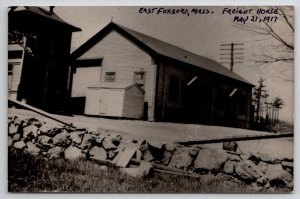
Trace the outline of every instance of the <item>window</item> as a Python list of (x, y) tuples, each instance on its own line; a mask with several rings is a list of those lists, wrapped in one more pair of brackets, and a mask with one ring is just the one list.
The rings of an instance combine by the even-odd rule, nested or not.
[(176, 102), (178, 100), (179, 88), (179, 78), (175, 76), (171, 75), (169, 81), (169, 92), (168, 99), (173, 102)]
[(137, 83), (140, 87), (144, 88), (145, 80), (145, 72), (141, 71), (143, 72), (134, 72), (134, 83)]
[(116, 72), (106, 72), (105, 75), (105, 82), (115, 82), (116, 76)]

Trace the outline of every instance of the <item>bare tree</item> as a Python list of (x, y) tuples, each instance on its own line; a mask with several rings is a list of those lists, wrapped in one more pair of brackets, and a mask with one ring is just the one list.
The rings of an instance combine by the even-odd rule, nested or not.
[(284, 105), (284, 101), (279, 97), (277, 97), (273, 99), (271, 104), (272, 104), (273, 109), (272, 120), (274, 123), (278, 123), (279, 119), (278, 121), (279, 115), (279, 111)]
[(275, 7), (265, 7), (276, 10), (277, 14), (271, 16), (277, 16), (271, 20), (266, 20), (265, 15), (259, 15), (255, 12), (252, 16), (261, 23), (250, 23), (239, 25), (241, 29), (252, 32), (257, 36), (258, 36), (257, 41), (261, 42), (264, 41), (263, 43), (268, 41), (268, 45), (261, 46), (262, 52), (258, 52), (259, 54), (254, 54), (254, 62), (258, 64), (264, 64), (278, 62), (293, 63), (294, 59), (294, 8), (291, 6), (279, 6)]
[(255, 102), (256, 108), (256, 120), (259, 120), (260, 116), (260, 111), (262, 99), (266, 99), (269, 95), (266, 89), (266, 87), (264, 83), (265, 80), (261, 78), (260, 78), (258, 82), (258, 86), (254, 88), (253, 97), (254, 97), (253, 100), (254, 104)]

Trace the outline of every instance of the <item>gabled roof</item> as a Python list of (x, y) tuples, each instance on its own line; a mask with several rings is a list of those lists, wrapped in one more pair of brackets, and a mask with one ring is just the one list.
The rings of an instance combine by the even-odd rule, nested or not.
[[(17, 17), (18, 20), (22, 21), (23, 24), (26, 19), (26, 17), (30, 17), (28, 16), (30, 15), (34, 17), (38, 17), (43, 18), (43, 19), (61, 26), (63, 26), (75, 32), (76, 31), (81, 31), (81, 29), (74, 26), (66, 22), (62, 19), (56, 14), (55, 13), (48, 10), (44, 9), (40, 7), (31, 6), (29, 7), (25, 6), (25, 9), (13, 11), (9, 12), (9, 16), (12, 17), (12, 16)], [(30, 23), (34, 23), (31, 21), (27, 22)], [(42, 21), (38, 21), (41, 22), (42, 24)]]
[(123, 83), (107, 82), (103, 82), (92, 86), (88, 86), (88, 88), (98, 88), (115, 89), (126, 89), (130, 88), (134, 86), (138, 88), (142, 93), (146, 93), (145, 92), (138, 84), (134, 83)]
[(219, 63), (211, 59), (201, 56), (178, 47), (160, 40), (136, 31), (130, 29), (115, 23), (111, 22), (85, 43), (72, 53), (72, 58), (76, 59), (82, 55), (86, 52), (107, 35), (113, 29), (120, 33), (133, 42), (137, 45), (146, 50), (149, 54), (156, 55), (160, 55), (192, 65), (213, 72), (242, 82), (247, 84), (252, 85), (252, 84), (237, 74), (231, 71)]

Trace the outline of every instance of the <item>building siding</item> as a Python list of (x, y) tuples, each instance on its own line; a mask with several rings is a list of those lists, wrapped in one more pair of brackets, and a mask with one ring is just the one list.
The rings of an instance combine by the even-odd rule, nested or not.
[[(183, 121), (207, 124), (213, 124), (229, 126), (233, 126), (247, 128), (249, 127), (251, 99), (251, 88), (231, 79), (216, 75), (216, 74), (178, 62), (166, 61), (162, 61), (159, 63), (157, 93), (156, 104), (156, 116), (157, 120), (168, 121)], [(170, 91), (170, 76), (174, 76), (178, 78), (178, 96), (177, 100), (173, 101), (169, 99)], [(216, 99), (221, 97), (216, 95), (218, 91), (224, 93), (224, 99)], [(198, 77), (190, 86), (186, 85), (196, 76)], [(237, 91), (233, 97), (229, 97), (229, 95), (235, 88)], [(220, 101), (225, 103), (218, 110), (217, 105)], [(229, 115), (236, 118), (234, 121), (227, 120)], [(244, 99), (243, 103), (240, 99)], [(244, 109), (243, 113), (240, 111)]]
[(20, 46), (17, 44), (9, 44), (8, 47), (8, 51), (21, 51), (22, 53), (20, 57), (9, 58), (7, 63), (12, 65), (12, 74), (8, 76), (8, 87), (9, 97), (15, 99), (17, 99), (17, 95), (18, 89), (20, 83), (22, 71), (23, 61), (23, 57), (24, 49)]
[(131, 87), (126, 90), (125, 91), (124, 102), (123, 113), (123, 117), (141, 119), (143, 115), (144, 103), (144, 96), (142, 92), (135, 86), (134, 86), (132, 87)]
[(76, 68), (76, 72), (73, 75), (72, 92), (71, 97), (82, 97), (86, 96), (86, 90), (88, 86), (92, 86), (96, 85), (101, 82), (100, 81), (101, 71), (101, 67), (97, 66), (96, 67), (80, 68)]
[(111, 32), (107, 34), (104, 38), (95, 45), (80, 57), (80, 59), (85, 59), (97, 57), (102, 57), (103, 59), (101, 69), (101, 73), (100, 82), (105, 82), (105, 72), (116, 72), (116, 78), (115, 82), (129, 83), (133, 83), (134, 76), (134, 72), (139, 71), (145, 71), (145, 83), (144, 87), (145, 93), (145, 100), (148, 104), (148, 120), (154, 120), (154, 102), (155, 96), (156, 74), (155, 75), (156, 66), (153, 61), (150, 55), (123, 36), (116, 31), (112, 30)]

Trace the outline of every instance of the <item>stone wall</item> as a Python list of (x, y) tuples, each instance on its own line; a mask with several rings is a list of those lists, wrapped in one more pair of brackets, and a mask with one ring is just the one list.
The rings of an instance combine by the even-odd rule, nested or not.
[(43, 156), (48, 159), (59, 158), (64, 158), (72, 160), (81, 158), (113, 163), (116, 156), (123, 151), (126, 146), (136, 147), (136, 151), (133, 158), (138, 161), (145, 161), (174, 170), (203, 175), (208, 173), (213, 174), (223, 173), (237, 178), (247, 183), (256, 185), (262, 187), (273, 187), (282, 186), (293, 187), (293, 159), (284, 158), (282, 159), (275, 158), (267, 154), (253, 153), (243, 154), (225, 150), (221, 148), (216, 147), (212, 144), (208, 145), (186, 146), (173, 143), (161, 143), (156, 141), (144, 140), (137, 140), (102, 129), (94, 130), (75, 130), (65, 127), (60, 127), (42, 122), (34, 118), (21, 119), (16, 116), (8, 116), (8, 146), (16, 149), (23, 150), (33, 155), (38, 155)]

